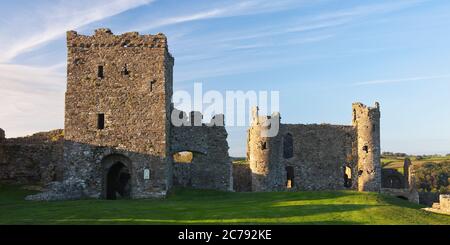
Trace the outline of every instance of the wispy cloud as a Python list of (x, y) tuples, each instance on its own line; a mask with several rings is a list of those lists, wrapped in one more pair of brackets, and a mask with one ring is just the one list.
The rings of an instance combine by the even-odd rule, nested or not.
[(36, 92), (36, 93), (44, 91), (63, 91), (65, 87), (65, 82), (66, 74), (57, 70), (66, 65), (64, 64), (59, 64), (47, 67), (41, 67), (11, 64), (0, 64), (0, 81), (2, 81), (2, 86), (0, 90), (19, 91), (31, 93)]
[(150, 24), (141, 25), (135, 28), (137, 31), (146, 31), (165, 26), (188, 22), (192, 21), (203, 20), (214, 18), (229, 17), (245, 15), (251, 15), (278, 11), (296, 6), (302, 5), (304, 1), (286, 0), (280, 0), (276, 1), (268, 0), (249, 0), (245, 1), (240, 1), (231, 3), (227, 2), (220, 4), (220, 6), (212, 6), (208, 9), (199, 10), (188, 14), (163, 18), (156, 20), (150, 20)]
[[(300, 45), (328, 40), (339, 35), (339, 28), (361, 23), (365, 18), (396, 11), (416, 5), (423, 1), (402, 1), (364, 4), (333, 10), (320, 10), (296, 17), (290, 18), (290, 21), (276, 22), (268, 22), (263, 25), (247, 25), (236, 27), (231, 30), (222, 30), (210, 33), (196, 33), (171, 43), (172, 47), (182, 65), (178, 68), (176, 80), (181, 81), (231, 74), (238, 74), (242, 72), (254, 71), (271, 67), (279, 66), (282, 62), (274, 62), (275, 56), (283, 56), (280, 47), (293, 46), (298, 50)], [(165, 19), (164, 25), (170, 25), (192, 20), (197, 20), (215, 17), (224, 17), (228, 15), (234, 15), (253, 14), (254, 4), (242, 7), (233, 6), (211, 9), (197, 14)], [(251, 67), (243, 66), (239, 60), (251, 60)], [(278, 53), (274, 55), (271, 48), (278, 49)], [(278, 7), (289, 8), (286, 1), (286, 5)], [(268, 9), (264, 11), (272, 11)]]
[(0, 89), (0, 103), (3, 107), (0, 111), (0, 116), (1, 128), (6, 129), (7, 137), (14, 137), (54, 128), (62, 128), (64, 111), (64, 92), (66, 76), (59, 71), (59, 66), (47, 67), (36, 67), (20, 65), (12, 65), (0, 64), (0, 80), (2, 85)]
[(446, 78), (450, 78), (450, 74), (446, 74), (444, 75), (424, 76), (411, 77), (403, 78), (391, 79), (373, 80), (354, 83), (353, 84), (354, 86), (371, 85), (384, 84), (397, 83), (408, 82), (421, 81), (434, 80)]
[(232, 35), (228, 35), (229, 37), (222, 41), (231, 41), (251, 39), (261, 38), (271, 36), (275, 36), (283, 34), (294, 33), (307, 32), (327, 29), (341, 26), (352, 23), (361, 18), (373, 15), (392, 12), (409, 7), (414, 6), (424, 1), (422, 0), (413, 0), (411, 1), (405, 1), (391, 2), (379, 4), (375, 4), (363, 5), (350, 8), (326, 12), (321, 12), (300, 17), (292, 22), (287, 24), (266, 26), (262, 29), (257, 29), (249, 34), (249, 32)]
[(399, 0), (397, 1), (390, 1), (381, 3), (371, 4), (361, 4), (357, 6), (351, 8), (336, 10), (337, 11), (324, 12), (317, 15), (314, 19), (319, 20), (327, 19), (328, 20), (336, 18), (345, 18), (349, 17), (353, 18), (375, 14), (387, 13), (404, 9), (409, 7), (416, 6), (429, 0)]
[[(22, 16), (22, 18), (30, 18), (35, 21), (37, 26), (33, 28), (21, 30), (22, 36), (15, 39), (13, 43), (8, 42), (8, 45), (1, 47), (0, 58), (0, 62), (5, 63), (22, 54), (30, 51), (48, 42), (63, 36), (67, 30), (76, 29), (97, 21), (110, 17), (145, 4), (148, 4), (154, 0), (109, 0), (89, 1), (84, 0), (76, 1), (75, 5), (69, 1), (63, 1), (53, 6), (41, 6), (48, 7), (48, 11), (52, 14), (35, 12), (33, 16)], [(11, 35), (16, 31), (15, 26), (11, 25), (9, 31)], [(4, 32), (2, 36), (6, 37)], [(40, 4), (38, 1), (36, 4)]]
[(3, 107), (0, 111), (0, 127), (5, 128), (8, 137), (20, 136), (39, 131), (62, 127), (64, 115), (64, 92), (66, 84), (65, 61), (51, 65), (34, 66), (18, 63), (17, 57), (39, 49), (46, 44), (64, 36), (67, 30), (81, 28), (90, 24), (110, 17), (145, 4), (150, 4), (154, 0), (103, 0), (91, 1), (86, 0), (74, 1), (63, 0), (56, 2), (33, 1), (19, 11), (12, 13), (1, 13), (2, 25), (0, 31), (0, 103)]

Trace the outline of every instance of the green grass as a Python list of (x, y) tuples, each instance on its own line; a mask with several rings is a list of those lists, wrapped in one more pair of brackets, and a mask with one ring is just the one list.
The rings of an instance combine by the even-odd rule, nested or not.
[(183, 189), (174, 190), (166, 199), (154, 200), (87, 200), (44, 202), (28, 201), (23, 200), (24, 196), (35, 192), (12, 186), (0, 186), (0, 224), (450, 224), (450, 216), (429, 213), (420, 209), (422, 206), (413, 204), (403, 200), (373, 193), (362, 193), (350, 191), (324, 192), (288, 192), (266, 193), (232, 193)]

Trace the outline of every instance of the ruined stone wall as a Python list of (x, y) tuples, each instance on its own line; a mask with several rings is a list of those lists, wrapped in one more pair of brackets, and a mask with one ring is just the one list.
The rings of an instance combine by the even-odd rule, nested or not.
[[(356, 139), (355, 129), (351, 126), (329, 125), (325, 124), (317, 125), (287, 124), (280, 124), (279, 133), (274, 137), (262, 137), (261, 133), (264, 129), (265, 120), (280, 116), (275, 114), (271, 117), (260, 116), (254, 110), (253, 123), (248, 132), (248, 155), (252, 176), (252, 191), (276, 191), (289, 189), (296, 190), (329, 190), (349, 188), (355, 187), (354, 176), (356, 176), (356, 152), (353, 147)], [(352, 172), (347, 180), (350, 186), (346, 187), (346, 182), (344, 177), (346, 165)], [(288, 157), (285, 152), (285, 147), (290, 147), (291, 152)], [(290, 146), (286, 145), (285, 137), (290, 137)]]
[(439, 197), (439, 199), (440, 209), (446, 212), (450, 213), (450, 195), (445, 195), (441, 194)]
[[(201, 124), (201, 126), (195, 126), (192, 119), (191, 126), (181, 126), (179, 127), (173, 126), (171, 136), (171, 153), (173, 154), (178, 152), (189, 151), (194, 153), (192, 163), (174, 163), (174, 185), (185, 186), (201, 189), (232, 190), (233, 185), (231, 160), (228, 153), (227, 133), (224, 126), (211, 126), (206, 124)], [(217, 120), (219, 117), (223, 125), (223, 115), (218, 115), (212, 120)], [(201, 118), (201, 114), (198, 113), (196, 117)]]
[(406, 183), (405, 180), (405, 176), (396, 170), (394, 169), (382, 169), (381, 174), (381, 187), (384, 188), (408, 188)]
[(173, 165), (173, 186), (180, 187), (192, 187), (192, 180), (191, 175), (192, 177), (191, 171), (193, 163), (178, 163), (174, 162)]
[(435, 202), (439, 202), (439, 195), (441, 195), (437, 192), (424, 192), (422, 191), (418, 193), (419, 195), (419, 203), (423, 205), (431, 207)]
[(288, 189), (299, 190), (317, 190), (356, 189), (363, 191), (379, 191), (381, 186), (380, 139), (380, 114), (378, 105), (374, 108), (367, 107), (360, 103), (354, 103), (353, 108), (353, 124), (349, 126), (344, 125), (314, 124), (310, 125), (296, 124), (280, 124), (279, 133), (273, 137), (264, 137), (262, 133), (269, 129), (267, 121), (275, 119), (279, 120), (279, 114), (275, 113), (271, 116), (259, 116), (257, 108), (253, 110), (252, 124), (248, 132), (247, 155), (252, 173), (252, 191), (275, 191)]
[(63, 134), (63, 130), (54, 130), (49, 132), (37, 133), (31, 136), (16, 138), (2, 139), (0, 134), (0, 182), (4, 182), (16, 184), (44, 184), (62, 179)]
[[(101, 160), (110, 155), (122, 155), (130, 160), (131, 188), (131, 197), (136, 198), (163, 195), (171, 185), (172, 167), (169, 155), (170, 123), (169, 119), (172, 90), (172, 68), (175, 61), (168, 51), (167, 40), (163, 34), (153, 35), (140, 35), (134, 32), (114, 36), (109, 29), (97, 29), (94, 36), (82, 36), (73, 31), (67, 32), (68, 62), (68, 73), (65, 115), (65, 142), (64, 146), (65, 180), (75, 178), (83, 182), (91, 196), (101, 197), (104, 188), (101, 183), (106, 171)], [(104, 129), (99, 128), (99, 114), (104, 114)], [(144, 169), (150, 169), (150, 179), (144, 179)]]
[(252, 188), (252, 173), (249, 164), (237, 163), (233, 163), (233, 190), (237, 192), (250, 192), (252, 191), (251, 186)]
[[(353, 181), (351, 181), (352, 186), (344, 186), (345, 182), (344, 177), (346, 165), (351, 169), (351, 174), (347, 177), (352, 180), (356, 174), (356, 157), (353, 148), (353, 144), (356, 136), (353, 126), (347, 126), (323, 124), (302, 125), (300, 124), (281, 124), (279, 136), (281, 139), (288, 134), (292, 135), (293, 141), (293, 155), (290, 159), (280, 155), (279, 160), (285, 167), (292, 166), (294, 171), (293, 189), (304, 190), (329, 190), (350, 189), (357, 184)], [(284, 147), (283, 143), (277, 146), (281, 148), (280, 153)], [(286, 171), (285, 170), (282, 177), (286, 178)]]
[(353, 111), (353, 116), (352, 125), (356, 128), (357, 136), (358, 173), (358, 191), (372, 191), (379, 192), (381, 187), (381, 163), (380, 156), (381, 158), (380, 139), (380, 112), (378, 102), (375, 107), (368, 107), (360, 103), (355, 103), (352, 105)]

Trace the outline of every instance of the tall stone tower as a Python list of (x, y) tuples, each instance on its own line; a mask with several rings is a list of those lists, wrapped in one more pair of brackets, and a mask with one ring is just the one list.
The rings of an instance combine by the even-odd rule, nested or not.
[(168, 50), (167, 39), (163, 34), (151, 35), (140, 35), (136, 31), (115, 36), (109, 29), (97, 29), (93, 36), (78, 35), (74, 30), (67, 33), (68, 62), (67, 73), (67, 88), (65, 104), (65, 138), (66, 142), (64, 147), (65, 179), (73, 179), (83, 184), (85, 195), (113, 199), (121, 197), (137, 198), (163, 195), (171, 185), (172, 175), (169, 152), (170, 117), (172, 90), (172, 77), (174, 60)]
[(353, 111), (353, 119), (352, 123), (356, 130), (357, 138), (356, 143), (358, 158), (358, 191), (371, 191), (378, 192), (381, 188), (381, 165), (380, 158), (381, 154), (380, 143), (380, 114), (379, 105), (376, 101), (375, 107), (368, 107), (360, 103), (355, 103), (352, 105)]
[(285, 189), (285, 184), (284, 179), (279, 177), (284, 175), (282, 171), (284, 170), (283, 166), (279, 161), (277, 157), (280, 153), (280, 147), (278, 147), (281, 143), (280, 137), (277, 136), (273, 137), (265, 137), (264, 131), (268, 129), (268, 120), (280, 120), (279, 114), (275, 113), (270, 116), (259, 116), (257, 106), (252, 109), (252, 123), (250, 128), (248, 131), (247, 156), (252, 174), (251, 178), (252, 180), (252, 191), (258, 192), (265, 191), (276, 191)]

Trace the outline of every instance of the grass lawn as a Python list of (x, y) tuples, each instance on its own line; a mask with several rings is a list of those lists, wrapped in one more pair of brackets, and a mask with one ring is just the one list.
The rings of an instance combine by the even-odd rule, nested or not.
[(422, 206), (413, 204), (403, 200), (373, 193), (361, 193), (350, 191), (326, 192), (289, 192), (267, 193), (231, 193), (185, 189), (174, 190), (166, 199), (156, 200), (87, 200), (44, 202), (34, 202), (22, 200), (24, 196), (35, 192), (26, 190), (16, 186), (0, 186), (0, 224), (386, 224), (450, 224), (450, 216), (435, 214), (420, 210)]

